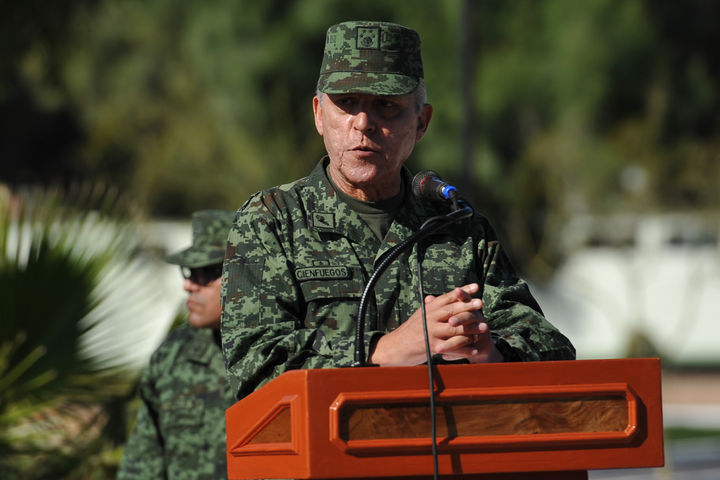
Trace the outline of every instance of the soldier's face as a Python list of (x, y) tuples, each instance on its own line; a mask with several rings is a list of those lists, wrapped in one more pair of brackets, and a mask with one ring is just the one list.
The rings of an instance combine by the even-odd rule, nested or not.
[(204, 286), (198, 284), (189, 279), (184, 280), (183, 288), (189, 294), (186, 303), (189, 313), (188, 323), (195, 328), (220, 328), (221, 306), (221, 278), (217, 278)]
[(322, 100), (314, 96), (313, 105), (316, 129), (322, 135), (330, 161), (329, 171), (333, 180), (342, 191), (360, 200), (373, 201), (392, 197), (399, 192), (401, 167), (425, 132), (432, 115), (432, 107), (426, 104), (418, 113), (414, 104), (414, 94), (395, 96), (384, 96), (352, 93), (348, 94), (329, 95), (322, 93)]

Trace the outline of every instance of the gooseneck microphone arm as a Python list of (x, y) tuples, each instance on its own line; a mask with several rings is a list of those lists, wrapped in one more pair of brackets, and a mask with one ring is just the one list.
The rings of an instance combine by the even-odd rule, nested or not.
[(370, 366), (366, 361), (364, 339), (364, 329), (367, 304), (369, 297), (381, 275), (396, 258), (407, 249), (416, 243), (444, 227), (470, 217), (473, 213), (472, 208), (454, 194), (454, 186), (453, 192), (450, 196), (453, 203), (454, 210), (447, 214), (430, 218), (412, 235), (386, 252), (375, 270), (370, 277), (367, 282), (360, 301), (356, 326), (355, 346), (353, 367)]

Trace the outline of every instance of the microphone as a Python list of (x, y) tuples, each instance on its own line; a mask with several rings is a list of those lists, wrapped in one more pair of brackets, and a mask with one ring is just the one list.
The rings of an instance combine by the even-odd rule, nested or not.
[(456, 187), (444, 182), (436, 172), (431, 170), (425, 170), (415, 175), (412, 182), (412, 190), (414, 195), (421, 199), (435, 200), (448, 201), (446, 200), (454, 201), (457, 191)]

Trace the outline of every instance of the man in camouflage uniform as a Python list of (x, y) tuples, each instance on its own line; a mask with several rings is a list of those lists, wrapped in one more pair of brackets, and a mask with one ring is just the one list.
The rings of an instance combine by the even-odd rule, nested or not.
[[(448, 205), (431, 205), (411, 193), (412, 175), (403, 164), (429, 125), (433, 108), (426, 103), (419, 34), (394, 23), (353, 21), (331, 26), (327, 33), (324, 56), (313, 104), (315, 124), (328, 154), (306, 178), (254, 194), (238, 212), (230, 232), (223, 278), (222, 342), (233, 392), (238, 400), (288, 369), (350, 366), (354, 359), (354, 333), (359, 301), (367, 280), (387, 251), (413, 234), (428, 218), (449, 212)], [(419, 262), (423, 267), (430, 349), (436, 361), (489, 362), (574, 359), (573, 345), (546, 320), (525, 282), (516, 275), (487, 220), (475, 212), (470, 220), (448, 227), (394, 261), (378, 281), (366, 318), (365, 338), (366, 358), (376, 365), (417, 365), (426, 361), (416, 274)]]
[(189, 310), (188, 324), (173, 330), (154, 353), (141, 378), (139, 389), (141, 402), (135, 427), (126, 445), (118, 475), (119, 479), (227, 479), (225, 428), (225, 411), (233, 402), (233, 396), (227, 383), (219, 336), (221, 273), (227, 235), (233, 216), (232, 211), (207, 210), (194, 213), (192, 219), (193, 245), (166, 258), (167, 262), (180, 265), (185, 278), (183, 287), (188, 293), (187, 306)]

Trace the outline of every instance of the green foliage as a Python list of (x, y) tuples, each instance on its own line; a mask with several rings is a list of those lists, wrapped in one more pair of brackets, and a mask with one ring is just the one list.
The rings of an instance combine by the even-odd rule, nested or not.
[[(112, 471), (116, 463), (107, 458), (125, 440), (124, 411), (135, 381), (135, 373), (129, 368), (127, 354), (143, 332), (140, 327), (152, 320), (146, 302), (158, 301), (157, 295), (144, 287), (151, 282), (152, 270), (141, 270), (139, 266), (149, 261), (139, 248), (141, 239), (135, 230), (135, 215), (111, 190), (96, 187), (75, 189), (70, 193), (36, 190), (13, 192), (5, 188), (0, 189), (0, 346), (0, 470), (9, 478), (87, 478), (88, 469)], [(129, 284), (128, 276), (138, 282)]]
[(665, 429), (665, 438), (669, 441), (676, 441), (700, 439), (716, 439), (720, 438), (720, 430), (710, 428), (706, 429), (679, 427), (669, 427)]
[[(153, 215), (187, 216), (197, 208), (238, 208), (253, 191), (304, 176), (323, 153), (322, 141), (314, 129), (310, 106), (327, 26), (346, 19), (383, 19), (411, 26), (421, 32), (428, 92), (436, 111), (430, 129), (409, 162), (412, 169), (434, 168), (450, 179), (460, 179), (465, 195), (498, 226), (519, 265), (541, 276), (562, 260), (557, 233), (568, 217), (578, 213), (716, 208), (720, 205), (718, 149), (720, 69), (713, 46), (718, 44), (718, 5), (704, 1), (589, 0), (575, 3), (564, 0), (475, 1), (409, 2), (318, 0), (286, 1), (219, 0), (200, 2), (91, 0), (64, 4), (57, 25), (40, 34), (49, 17), (32, 18), (20, 3), (13, 7), (11, 18), (22, 18), (23, 35), (6, 40), (17, 47), (6, 59), (0, 86), (0, 111), (16, 116), (0, 128), (22, 139), (6, 149), (0, 175), (15, 184), (28, 179), (102, 179), (120, 187)], [(46, 162), (47, 151), (62, 151), (59, 162)], [(42, 135), (44, 126), (56, 136)]]

